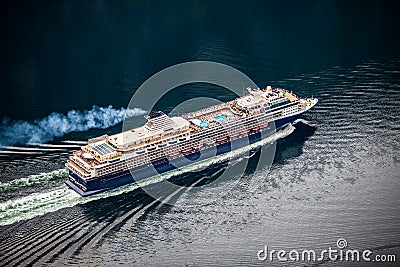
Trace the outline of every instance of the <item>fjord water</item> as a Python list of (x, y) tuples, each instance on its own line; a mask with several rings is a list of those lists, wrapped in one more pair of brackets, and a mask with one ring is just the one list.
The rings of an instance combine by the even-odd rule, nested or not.
[[(308, 1), (301, 3), (244, 3), (212, 2), (186, 3), (181, 2), (152, 4), (145, 2), (66, 1), (36, 2), (15, 1), (4, 4), (0, 15), (2, 33), (0, 85), (2, 91), (0, 115), (10, 120), (2, 126), (1, 131), (17, 120), (29, 123), (46, 118), (53, 112), (65, 114), (72, 110), (91, 110), (94, 105), (101, 107), (113, 106), (113, 110), (125, 109), (136, 88), (150, 76), (166, 67), (186, 61), (207, 60), (227, 64), (245, 73), (261, 87), (268, 84), (286, 88), (301, 96), (319, 97), (319, 104), (290, 129), (278, 136), (275, 159), (270, 170), (254, 171), (251, 166), (257, 162), (257, 150), (248, 153), (250, 167), (244, 176), (211, 185), (193, 194), (190, 186), (216, 178), (226, 165), (222, 158), (200, 171), (182, 171), (168, 177), (186, 187), (175, 195), (176, 206), (166, 205), (154, 200), (136, 185), (86, 199), (81, 198), (62, 184), (67, 176), (63, 166), (69, 155), (89, 138), (105, 133), (112, 134), (121, 130), (121, 123), (106, 129), (90, 129), (55, 137), (46, 144), (27, 145), (22, 143), (9, 145), (0, 149), (0, 264), (5, 265), (212, 265), (266, 265), (257, 259), (257, 252), (267, 245), (272, 249), (299, 250), (336, 248), (337, 238), (345, 238), (352, 249), (370, 249), (376, 254), (395, 254), (400, 261), (399, 131), (400, 127), (400, 41), (397, 33), (399, 8), (395, 3), (374, 1)], [(160, 109), (168, 111), (184, 100), (200, 96), (229, 100), (230, 95), (220, 88), (199, 83), (181, 88), (159, 103)], [(322, 261), (321, 266), (346, 265), (342, 262)], [(146, 184), (156, 190), (163, 190), (151, 181)], [(215, 196), (225, 188), (229, 189), (225, 196)], [(283, 265), (275, 260), (267, 265)], [(258, 184), (249, 186), (254, 177)]]

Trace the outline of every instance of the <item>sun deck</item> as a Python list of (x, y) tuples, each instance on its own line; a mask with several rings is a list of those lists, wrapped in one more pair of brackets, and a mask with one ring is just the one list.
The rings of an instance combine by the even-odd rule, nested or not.
[(237, 115), (234, 114), (227, 103), (222, 104), (213, 106), (194, 112), (188, 113), (182, 116), (187, 120), (191, 122), (190, 128), (191, 126), (192, 131), (196, 132), (208, 129), (217, 125), (223, 124), (232, 120), (237, 119)]
[(286, 92), (285, 95), (286, 98), (288, 98), (290, 102), (294, 102), (300, 99), (292, 93), (290, 92)]
[(142, 144), (146, 142), (150, 142), (168, 135), (174, 134), (178, 134), (183, 131), (187, 130), (189, 127), (189, 122), (185, 119), (181, 117), (174, 117), (170, 118), (164, 114), (160, 120), (161, 116), (149, 121), (146, 125), (137, 128), (113, 135), (108, 137), (108, 142), (117, 149), (125, 149), (131, 146)]

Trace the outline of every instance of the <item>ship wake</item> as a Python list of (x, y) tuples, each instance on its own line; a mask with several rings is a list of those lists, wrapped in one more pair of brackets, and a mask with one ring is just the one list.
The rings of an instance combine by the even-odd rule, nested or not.
[[(118, 195), (165, 180), (175, 176), (205, 168), (208, 166), (234, 158), (239, 160), (246, 158), (241, 156), (258, 147), (274, 142), (291, 134), (296, 128), (290, 124), (288, 126), (274, 134), (258, 142), (216, 157), (199, 162), (195, 164), (189, 165), (181, 169), (177, 169), (145, 180), (135, 184), (131, 184), (102, 193), (86, 197), (82, 197), (63, 184), (53, 188), (50, 191), (30, 194), (20, 198), (0, 203), (0, 225), (7, 225), (21, 220), (25, 220), (64, 208), (71, 207), (81, 204), (100, 199)], [(54, 180), (60, 179), (60, 177), (67, 177), (67, 172), (64, 168), (47, 174), (42, 174), (25, 178), (21, 178), (4, 184), (0, 184), (0, 191), (6, 191), (16, 187), (19, 188)]]

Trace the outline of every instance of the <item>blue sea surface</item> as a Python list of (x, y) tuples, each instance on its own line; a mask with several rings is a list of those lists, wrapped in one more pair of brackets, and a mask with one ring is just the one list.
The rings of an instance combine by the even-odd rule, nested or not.
[[(375, 266), (375, 262), (344, 262), (328, 260), (299, 262), (260, 261), (256, 254), (266, 246), (275, 250), (320, 250), (337, 247), (336, 240), (345, 238), (349, 249), (371, 250), (374, 254), (395, 255), (400, 262), (400, 138), (400, 5), (394, 1), (215, 1), (158, 1), (35, 1), (17, 0), (0, 3), (0, 91), (0, 266), (95, 266), (99, 265), (156, 266), (208, 265), (225, 266)], [(89, 198), (81, 198), (63, 184), (68, 175), (64, 165), (70, 155), (92, 137), (120, 132), (129, 101), (138, 87), (152, 75), (170, 66), (188, 61), (213, 61), (231, 66), (246, 74), (261, 88), (268, 85), (285, 88), (302, 97), (317, 97), (320, 102), (285, 133), (278, 135), (274, 161), (270, 169), (255, 169), (261, 149), (254, 148), (244, 156), (207, 163), (198, 170), (183, 170), (166, 178), (185, 187), (168, 197), (176, 204), (171, 205), (155, 200), (141, 188), (132, 186)], [(196, 97), (206, 97), (222, 101), (232, 100), (235, 96), (225, 89), (211, 84), (195, 83), (175, 88), (156, 103), (156, 108), (168, 114), (179, 104)], [(226, 167), (227, 160), (236, 164), (248, 159), (248, 165), (244, 176), (232, 174), (230, 179), (215, 182)], [(146, 111), (137, 103), (131, 114), (140, 126)], [(146, 188), (163, 191), (155, 181), (149, 181)], [(203, 190), (193, 190), (197, 185), (209, 183)], [(381, 266), (397, 266), (395, 261)], [(201, 107), (191, 103), (193, 111)]]

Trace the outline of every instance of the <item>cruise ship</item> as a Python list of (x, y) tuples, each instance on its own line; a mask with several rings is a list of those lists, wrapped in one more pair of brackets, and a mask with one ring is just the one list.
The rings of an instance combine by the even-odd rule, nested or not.
[(88, 144), (75, 151), (66, 164), (69, 171), (69, 176), (66, 184), (82, 196), (87, 196), (132, 183), (191, 164), (237, 149), (256, 142), (272, 134), (298, 118), (318, 102), (317, 98), (300, 98), (292, 92), (281, 88), (274, 88), (268, 86), (264, 89), (255, 89), (247, 88), (247, 94), (231, 101), (175, 117), (170, 117), (160, 111), (153, 111), (146, 115), (147, 122), (143, 126), (113, 135), (104, 135), (88, 140)]

